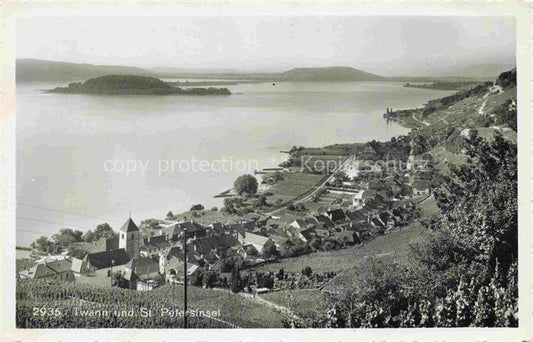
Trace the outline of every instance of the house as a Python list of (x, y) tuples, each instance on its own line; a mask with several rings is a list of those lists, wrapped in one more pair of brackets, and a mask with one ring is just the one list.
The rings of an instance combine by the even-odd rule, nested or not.
[(269, 236), (273, 241), (278, 249), (279, 251), (280, 246), (281, 246), (287, 242), (288, 239), (289, 241), (289, 236), (286, 234), (281, 235), (273, 234), (269, 235)]
[(412, 185), (413, 196), (426, 196), (430, 194), (430, 183), (427, 181), (414, 181)]
[(361, 223), (366, 222), (367, 218), (366, 214), (364, 209), (358, 209), (358, 210), (346, 212), (346, 215), (351, 222), (351, 226), (352, 226), (357, 223)]
[(80, 270), (80, 274), (90, 273), (96, 275), (107, 275), (107, 271), (110, 271), (111, 268), (116, 268), (124, 265), (130, 261), (131, 259), (129, 255), (124, 248), (114, 250), (87, 254), (83, 260), (83, 266)]
[(218, 259), (225, 257), (227, 250), (232, 247), (240, 245), (239, 241), (236, 237), (229, 235), (219, 235), (217, 236), (207, 237), (201, 238), (194, 240), (190, 243), (192, 245), (190, 249), (196, 254), (203, 258), (207, 257), (211, 254)]
[(165, 236), (166, 240), (169, 241), (177, 241), (181, 231), (181, 229), (179, 228), (177, 223), (173, 223), (168, 225), (163, 226), (161, 230), (160, 231), (162, 236)]
[(316, 235), (316, 231), (315, 233), (314, 229), (305, 229), (307, 230), (303, 230), (298, 233), (298, 238), (304, 242), (307, 243), (311, 242), (315, 237)]
[(328, 216), (322, 215), (317, 215), (319, 216), (314, 216), (314, 218), (317, 224), (317, 228), (332, 229), (334, 229), (335, 225), (335, 224)]
[(261, 255), (264, 251), (263, 250), (265, 246), (269, 241), (273, 243), (272, 239), (268, 237), (260, 235), (247, 232), (244, 232), (244, 234), (238, 234), (238, 240), (241, 244), (245, 245), (246, 244), (252, 244)]
[(227, 225), (226, 224), (226, 229), (229, 233), (230, 234), (235, 236), (238, 233), (244, 233), (246, 230), (243, 224), (241, 223), (232, 223)]
[(305, 221), (302, 219), (298, 219), (291, 222), (290, 225), (291, 226), (297, 229), (307, 229), (307, 225)]
[(370, 219), (371, 230), (373, 234), (383, 234), (384, 231), (386, 227), (386, 223), (385, 223), (378, 217), (374, 217)]
[(159, 276), (160, 267), (159, 266), (159, 261), (153, 258), (145, 257), (137, 257), (139, 258), (134, 258), (129, 261), (125, 266), (126, 270), (130, 270), (135, 273), (136, 276), (141, 280), (153, 279)]
[(232, 247), (232, 249), (237, 255), (241, 255), (244, 259), (247, 259), (251, 257), (255, 257), (259, 256), (259, 251), (251, 244), (246, 244), (248, 245), (243, 245)]
[(317, 225), (317, 221), (312, 218), (306, 218), (302, 219), (297, 219), (291, 222), (290, 225), (290, 226), (295, 228), (298, 229), (308, 229), (315, 228)]
[(383, 212), (378, 215), (380, 221), (384, 223), (386, 228), (389, 229), (391, 229), (397, 226), (397, 221), (395, 217), (387, 212)]
[(81, 275), (84, 269), (86, 269), (86, 261), (73, 257), (71, 260), (72, 264), (72, 268), (73, 274), (75, 278), (79, 278)]
[(332, 222), (336, 225), (343, 225), (349, 223), (348, 217), (347, 217), (342, 209), (337, 209), (333, 210), (330, 210), (325, 213), (326, 216), (331, 219)]
[(183, 232), (186, 228), (187, 230), (187, 239), (191, 239), (193, 240), (198, 238), (205, 237), (207, 234), (207, 229), (203, 226), (195, 222), (190, 221), (192, 222), (188, 222), (178, 223), (177, 225), (180, 232)]
[(148, 237), (142, 240), (143, 245), (140, 248), (140, 255), (145, 257), (149, 257), (161, 254), (166, 253), (170, 250), (171, 246), (170, 242), (167, 239), (165, 235), (158, 235), (160, 236)]
[(219, 222), (214, 222), (207, 226), (207, 235), (209, 236), (222, 235), (231, 232), (228, 230), (226, 230), (223, 224)]
[(381, 196), (377, 195), (374, 198), (366, 202), (363, 207), (365, 211), (369, 212), (374, 215), (378, 214), (379, 212), (384, 211), (388, 209), (388, 202), (385, 201)]
[(49, 262), (40, 263), (29, 269), (20, 272), (19, 275), (21, 278), (34, 279), (32, 280), (43, 279), (52, 279), (68, 281), (75, 281), (74, 273), (72, 270), (72, 264), (71, 260), (67, 259), (62, 259)]
[[(168, 282), (172, 281), (172, 275), (175, 275), (174, 281), (179, 283), (183, 283), (184, 279), (184, 263), (176, 258), (171, 258), (168, 262), (165, 268), (165, 280)], [(195, 264), (191, 263), (187, 263), (187, 284), (197, 285), (201, 281), (204, 272), (202, 268)]]

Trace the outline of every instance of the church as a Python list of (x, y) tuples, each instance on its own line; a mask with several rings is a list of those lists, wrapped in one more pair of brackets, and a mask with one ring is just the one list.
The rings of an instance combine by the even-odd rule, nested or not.
[[(87, 254), (83, 260), (73, 259), (73, 271), (76, 277), (82, 281), (81, 277), (110, 277), (112, 273), (120, 272), (129, 283), (129, 288), (133, 289), (137, 288), (137, 281), (152, 278), (159, 274), (159, 260), (153, 258), (140, 256), (141, 240), (139, 228), (130, 217), (123, 225), (118, 232), (118, 248), (107, 249), (104, 251)], [(117, 247), (111, 245), (107, 247)]]

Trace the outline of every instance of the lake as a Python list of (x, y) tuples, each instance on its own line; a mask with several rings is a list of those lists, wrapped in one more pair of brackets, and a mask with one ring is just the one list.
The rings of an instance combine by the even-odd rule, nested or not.
[(118, 230), (130, 213), (137, 223), (149, 217), (163, 218), (169, 210), (176, 212), (188, 210), (192, 204), (201, 203), (207, 208), (221, 205), (223, 200), (212, 198), (216, 194), (230, 188), (235, 178), (244, 173), (251, 173), (256, 168), (275, 166), (287, 156), (278, 152), (296, 145), (321, 147), (327, 144), (384, 140), (409, 132), (404, 128), (381, 117), (387, 106), (396, 109), (420, 106), (429, 100), (452, 94), (448, 91), (407, 88), (392, 82), (308, 82), (298, 83), (282, 82), (230, 86), (233, 96), (115, 96), (48, 94), (38, 91), (65, 84), (17, 84), (17, 245), (27, 246), (40, 235), (50, 235), (65, 227), (85, 230), (105, 221)]

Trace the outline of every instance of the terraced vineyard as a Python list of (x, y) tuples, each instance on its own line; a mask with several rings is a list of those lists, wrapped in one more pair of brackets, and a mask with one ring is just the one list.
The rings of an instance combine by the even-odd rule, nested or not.
[[(44, 281), (19, 280), (17, 284), (17, 299), (16, 316), (17, 328), (51, 328), (55, 327), (70, 328), (183, 328), (183, 318), (178, 315), (165, 314), (164, 309), (171, 313), (183, 310), (183, 287), (175, 286), (174, 301), (172, 297), (172, 288), (167, 285), (150, 292), (140, 292), (116, 288), (109, 288), (55, 281)], [(274, 310), (252, 303), (240, 296), (229, 292), (190, 287), (188, 294), (188, 309), (196, 312), (196, 317), (190, 317), (188, 323), (189, 328), (271, 328), (282, 327), (283, 316)], [(143, 312), (153, 312), (151, 316), (143, 317)], [(205, 317), (207, 312), (217, 312), (211, 317)], [(48, 312), (50, 308), (55, 309)]]

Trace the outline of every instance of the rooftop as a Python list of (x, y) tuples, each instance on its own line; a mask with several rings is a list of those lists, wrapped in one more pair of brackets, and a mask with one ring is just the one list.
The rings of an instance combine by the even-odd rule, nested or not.
[(121, 232), (130, 232), (139, 231), (139, 229), (138, 227), (131, 218), (129, 218), (120, 229)]

